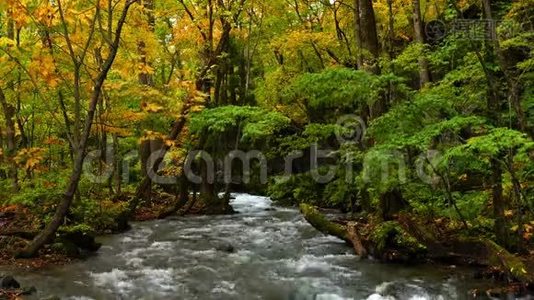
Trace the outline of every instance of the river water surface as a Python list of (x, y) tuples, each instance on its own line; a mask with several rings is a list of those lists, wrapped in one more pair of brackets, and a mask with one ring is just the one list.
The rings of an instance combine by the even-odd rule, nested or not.
[(295, 209), (272, 207), (269, 198), (240, 194), (236, 194), (232, 204), (239, 214), (228, 216), (207, 216), (178, 218), (134, 224), (132, 230), (124, 234), (100, 238), (104, 245), (97, 255), (81, 262), (36, 272), (14, 271), (14, 276), (25, 286), (36, 286), (40, 296), (54, 295), (67, 299), (271, 299), (275, 300), (402, 299), (467, 299), (468, 291), (476, 285), (470, 273), (439, 266), (422, 266), (412, 267), (397, 265), (387, 265), (359, 260), (342, 241), (323, 235), (310, 226)]

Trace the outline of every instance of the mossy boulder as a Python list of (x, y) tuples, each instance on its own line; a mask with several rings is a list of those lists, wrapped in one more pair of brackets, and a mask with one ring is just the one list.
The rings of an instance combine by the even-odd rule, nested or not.
[(65, 240), (62, 241), (53, 243), (50, 247), (55, 253), (63, 254), (64, 255), (70, 257), (78, 257), (82, 254), (81, 253), (80, 249), (73, 243)]
[(58, 231), (58, 235), (52, 248), (60, 253), (70, 256), (77, 257), (84, 254), (98, 251), (102, 247), (100, 243), (96, 242), (95, 233), (90, 226), (80, 224), (82, 225), (71, 226), (62, 228)]

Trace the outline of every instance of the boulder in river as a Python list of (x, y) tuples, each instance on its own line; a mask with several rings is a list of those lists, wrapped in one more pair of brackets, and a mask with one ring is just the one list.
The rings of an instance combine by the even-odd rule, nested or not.
[(91, 252), (96, 252), (101, 246), (101, 244), (96, 242), (95, 237), (91, 234), (80, 230), (71, 231), (67, 232), (61, 234), (61, 239), (69, 242), (75, 245), (79, 248)]
[(0, 277), (0, 288), (3, 289), (18, 289), (20, 288), (20, 284), (11, 276), (7, 276), (3, 277)]
[(215, 249), (219, 251), (229, 253), (233, 253), (235, 252), (235, 248), (231, 243), (222, 241), (224, 242), (219, 242), (215, 245)]
[(31, 286), (32, 287), (26, 287), (22, 289), (21, 295), (23, 295), (28, 296), (33, 294), (37, 292), (37, 289), (35, 287)]

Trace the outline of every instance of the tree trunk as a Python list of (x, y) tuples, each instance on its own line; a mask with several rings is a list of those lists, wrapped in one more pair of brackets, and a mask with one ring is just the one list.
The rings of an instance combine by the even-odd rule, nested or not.
[[(416, 42), (424, 46), (425, 44), (424, 30), (423, 23), (420, 6), (420, 0), (413, 0), (413, 16), (414, 30), (415, 38)], [(430, 82), (430, 77), (429, 64), (427, 59), (422, 54), (418, 60), (419, 65), (420, 81), (420, 88), (424, 87), (426, 84)]]
[(493, 18), (490, 0), (484, 0), (482, 1), (485, 19), (491, 22), (488, 27), (489, 33), (489, 39), (492, 39), (493, 43), (491, 47), (487, 41), (486, 44), (488, 51), (496, 52), (493, 55), (497, 57), (497, 62), (504, 75), (505, 80), (510, 103), (517, 117), (517, 127), (522, 131), (527, 133), (530, 137), (534, 138), (534, 129), (529, 127), (526, 115), (520, 99), (521, 89), (521, 84), (517, 75), (517, 70), (514, 70), (515, 66), (509, 66), (506, 55), (502, 50), (497, 36), (496, 27), (493, 22)]
[(505, 215), (506, 205), (503, 195), (503, 190), (502, 181), (503, 171), (499, 161), (495, 159), (492, 159), (491, 164), (491, 179), (492, 195), (493, 213), (495, 221), (495, 226), (494, 231), (496, 238), (497, 242), (505, 248), (509, 247), (508, 228)]
[(8, 103), (2, 88), (0, 88), (0, 102), (2, 109), (4, 113), (4, 117), (6, 126), (6, 139), (7, 143), (6, 152), (6, 156), (9, 164), (8, 177), (11, 179), (13, 192), (17, 192), (19, 190), (18, 177), (18, 171), (16, 163), (14, 160), (14, 156), (16, 155), (16, 148), (15, 124), (13, 120), (15, 113), (15, 109), (12, 105)]
[(388, 10), (388, 50), (389, 58), (393, 60), (394, 58), (394, 23), (393, 4), (393, 0), (387, 0)]
[(358, 224), (355, 222), (349, 222), (347, 225), (347, 235), (348, 237), (351, 241), (353, 245), (355, 251), (358, 256), (362, 258), (367, 258), (368, 254), (368, 252), (365, 246), (364, 245), (361, 237), (358, 230)]
[(158, 219), (164, 219), (174, 214), (184, 207), (189, 201), (189, 182), (184, 173), (180, 177), (179, 192), (176, 197), (174, 204), (170, 207), (166, 209), (158, 215)]
[[(125, 212), (121, 214), (118, 218), (118, 222), (122, 224), (126, 224), (130, 218), (135, 212), (140, 202), (143, 198), (147, 190), (151, 189), (151, 184), (152, 182), (150, 176), (145, 176), (139, 185), (137, 189), (136, 194), (129, 204)], [(170, 132), (166, 139), (166, 140), (171, 141), (175, 141), (183, 130), (186, 124), (189, 111), (192, 105), (192, 99), (189, 99), (183, 106), (180, 116), (174, 123), (173, 127)], [(154, 165), (154, 171), (157, 172), (157, 169), (163, 160), (166, 154), (170, 149), (171, 146), (167, 143), (163, 143), (161, 148), (159, 157), (155, 160)]]
[(119, 138), (117, 134), (113, 134), (112, 136), (113, 140), (113, 163), (114, 171), (113, 176), (115, 195), (121, 195), (122, 193), (122, 180), (121, 175), (122, 177), (122, 170), (120, 162), (122, 161), (121, 154), (120, 156), (119, 142)]
[(319, 231), (325, 234), (334, 236), (339, 238), (351, 244), (351, 240), (349, 239), (347, 230), (345, 226), (330, 221), (320, 212), (314, 207), (310, 205), (306, 204), (300, 204), (300, 210), (306, 220), (315, 228)]
[[(495, 222), (494, 232), (496, 237), (497, 242), (505, 248), (509, 246), (508, 231), (506, 219), (505, 215), (506, 205), (503, 194), (503, 188), (502, 184), (503, 178), (503, 169), (499, 161), (500, 157), (494, 157), (491, 161), (491, 177), (490, 182), (492, 190), (492, 195), (493, 215)], [(483, 66), (485, 70), (488, 83), (487, 114), (489, 119), (492, 120), (495, 126), (499, 126), (500, 122), (500, 117), (498, 113), (500, 107), (501, 99), (499, 95), (499, 91), (501, 83), (494, 72)], [(486, 59), (491, 63), (495, 63), (495, 60), (502, 61), (498, 58), (500, 50), (497, 39), (492, 43), (486, 40)], [(485, 18), (492, 21), (491, 4), (489, 0), (482, 0)], [(491, 35), (495, 34), (493, 27), (491, 25)], [(503, 68), (503, 72), (507, 73)]]
[[(361, 46), (363, 50), (363, 65), (361, 69), (366, 70), (374, 74), (380, 74), (379, 60), (380, 52), (380, 47), (378, 39), (375, 15), (372, 0), (359, 0), (360, 22), (359, 31), (361, 39)], [(387, 109), (387, 100), (385, 96), (381, 95), (373, 103), (369, 105), (369, 118), (372, 120), (382, 115)]]
[(78, 186), (81, 177), (83, 164), (86, 154), (87, 144), (91, 131), (96, 109), (102, 90), (103, 85), (114, 61), (118, 51), (122, 31), (130, 6), (137, 1), (127, 1), (118, 22), (114, 39), (109, 50), (109, 55), (102, 69), (99, 73), (96, 79), (91, 96), (86, 119), (83, 132), (78, 149), (76, 149), (75, 161), (70, 178), (62, 199), (57, 208), (50, 222), (33, 240), (26, 248), (17, 255), (19, 257), (34, 257), (43, 246), (54, 238), (56, 232), (63, 222), (72, 202)]
[(378, 39), (374, 9), (372, 0), (359, 0), (360, 18), (360, 30), (362, 48), (368, 53), (364, 53), (364, 68), (375, 74), (379, 73), (378, 59), (380, 54), (380, 47)]
[(351, 222), (346, 226), (329, 221), (325, 216), (312, 206), (307, 204), (300, 204), (300, 210), (304, 217), (312, 226), (323, 234), (335, 236), (345, 241), (349, 245), (353, 246), (357, 255), (363, 258), (367, 258), (368, 252), (360, 235), (357, 228), (357, 224), (355, 222)]
[(360, 14), (360, 0), (354, 0), (354, 5), (353, 3), (354, 9), (354, 33), (356, 44), (356, 60), (358, 69), (363, 69), (362, 43), (361, 29)]
[[(145, 41), (142, 40), (137, 43), (138, 51), (140, 56), (140, 60), (139, 62), (144, 69), (144, 70), (139, 73), (139, 79), (138, 77), (139, 82), (143, 85), (150, 86), (154, 86), (154, 80), (153, 75), (145, 71), (146, 69), (150, 67), (150, 62), (147, 61), (146, 45)], [(143, 0), (142, 5), (143, 3), (143, 9), (148, 22), (149, 29), (153, 32), (155, 27), (155, 18), (153, 13), (154, 7), (154, 0)]]
[[(15, 107), (14, 107), (8, 102), (1, 86), (0, 89), (0, 103), (3, 109), (6, 128), (6, 138), (7, 142), (6, 155), (9, 164), (8, 175), (12, 183), (12, 191), (16, 193), (19, 189), (18, 176), (18, 169), (16, 163), (13, 159), (17, 152), (16, 137), (16, 132), (14, 120), (16, 115)], [(15, 23), (11, 17), (12, 11), (9, 11), (7, 21), (7, 37), (14, 41), (15, 39)], [(7, 85), (12, 87), (14, 93), (16, 92), (12, 81)]]

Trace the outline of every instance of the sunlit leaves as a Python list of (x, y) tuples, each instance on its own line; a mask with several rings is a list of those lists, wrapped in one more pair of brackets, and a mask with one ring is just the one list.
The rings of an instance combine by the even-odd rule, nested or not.
[(44, 81), (49, 87), (54, 88), (58, 85), (60, 80), (57, 75), (56, 70), (56, 65), (53, 57), (45, 53), (36, 53), (31, 62), (29, 68), (30, 73), (35, 81)]
[(290, 120), (286, 117), (276, 112), (270, 112), (257, 107), (224, 106), (212, 109), (208, 109), (194, 115), (191, 120), (190, 129), (192, 133), (202, 135), (202, 134), (215, 135), (221, 134), (236, 127), (240, 127), (243, 134), (242, 139), (248, 139), (255, 140), (267, 137), (289, 125)]
[(27, 148), (19, 151), (14, 158), (15, 162), (26, 170), (28, 171), (32, 171), (38, 168), (42, 164), (46, 150), (42, 148)]

